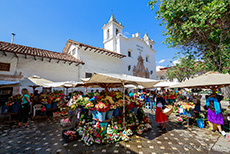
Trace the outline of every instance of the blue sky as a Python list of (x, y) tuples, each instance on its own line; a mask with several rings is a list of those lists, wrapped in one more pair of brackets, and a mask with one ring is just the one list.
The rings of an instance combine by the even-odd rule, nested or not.
[(140, 0), (136, 1), (126, 0), (86, 0), (88, 1), (80, 0), (2, 0), (0, 6), (0, 41), (11, 42), (11, 33), (16, 33), (14, 43), (34, 47), (59, 52), (61, 53), (68, 39), (71, 39), (76, 41), (94, 46), (103, 48), (102, 26), (107, 23), (112, 13), (119, 23), (120, 21), (124, 27), (123, 32), (126, 36), (131, 37), (132, 34), (138, 31), (143, 38), (144, 33), (148, 33), (148, 36), (155, 41), (156, 59), (156, 65), (165, 66), (170, 65), (170, 62), (174, 56), (176, 49), (167, 48), (167, 45), (162, 44), (166, 37), (161, 34), (165, 27), (159, 25), (160, 21), (155, 19), (155, 10), (150, 10), (150, 6), (147, 6), (148, 0)]

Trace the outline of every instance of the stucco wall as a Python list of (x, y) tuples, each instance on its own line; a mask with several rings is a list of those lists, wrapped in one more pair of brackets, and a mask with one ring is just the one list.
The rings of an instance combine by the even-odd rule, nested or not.
[(44, 59), (44, 61), (41, 61), (41, 58), (35, 58), (38, 60), (34, 60), (34, 58), (28, 55), (26, 60), (25, 56), (19, 55), (18, 54), (19, 58), (17, 58), (12, 54), (7, 53), (7, 56), (4, 56), (0, 55), (0, 62), (6, 62), (11, 63), (11, 69), (9, 73), (1, 71), (0, 74), (15, 75), (15, 72), (22, 72), (22, 73), (24, 77), (28, 77), (33, 75), (37, 75), (44, 78), (54, 81), (63, 81), (72, 80), (79, 81), (78, 74), (78, 70), (80, 65), (76, 67), (76, 64), (72, 63), (74, 64), (69, 65), (67, 61), (64, 65), (64, 63), (65, 62), (61, 61), (57, 64), (57, 60), (51, 60), (51, 62), (47, 62), (49, 61), (48, 59)]
[[(131, 38), (127, 39), (120, 36), (118, 40), (119, 40), (120, 45), (120, 49), (119, 49), (122, 55), (123, 54), (127, 56), (127, 57), (123, 58), (122, 60), (124, 64), (124, 68), (125, 66), (127, 68), (126, 70), (127, 74), (129, 74), (133, 75), (132, 72), (134, 65), (137, 65), (139, 55), (141, 54), (141, 55), (144, 60), (144, 65), (146, 69), (147, 67), (150, 72), (153, 71), (153, 74), (150, 74), (150, 78), (155, 79), (156, 79), (156, 69), (155, 56), (155, 52), (150, 49), (149, 48), (143, 41), (138, 38)], [(131, 51), (131, 57), (128, 57), (128, 52), (130, 49)], [(146, 56), (149, 56), (149, 62), (146, 62)], [(128, 70), (128, 65), (131, 65), (131, 69), (129, 72)]]

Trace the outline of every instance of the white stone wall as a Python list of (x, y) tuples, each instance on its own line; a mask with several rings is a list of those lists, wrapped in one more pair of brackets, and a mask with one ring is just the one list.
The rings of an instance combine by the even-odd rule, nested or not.
[[(120, 49), (119, 49), (122, 55), (123, 54), (127, 56), (127, 57), (123, 58), (122, 60), (126, 69), (126, 74), (134, 75), (133, 74), (132, 70), (133, 72), (134, 65), (137, 65), (139, 54), (140, 56), (140, 53), (144, 60), (144, 65), (146, 69), (147, 67), (150, 72), (153, 71), (153, 74), (150, 74), (150, 78), (152, 79), (156, 79), (156, 69), (155, 56), (155, 52), (151, 49), (149, 47), (144, 41), (136, 37), (133, 37), (128, 39), (121, 36), (120, 36), (118, 40), (118, 41), (120, 45)], [(128, 53), (129, 50), (133, 52), (131, 52), (131, 57), (128, 57)], [(149, 58), (149, 62), (146, 62), (146, 56), (150, 57)], [(131, 69), (129, 72), (128, 69), (128, 65), (131, 65)]]
[(121, 68), (123, 66), (120, 59), (110, 56), (104, 55), (100, 53), (95, 53), (94, 50), (88, 51), (90, 50), (85, 51), (84, 49), (80, 49), (78, 53), (78, 54), (80, 58), (85, 64), (86, 65), (81, 65), (80, 68), (79, 74), (80, 78), (85, 78), (85, 73), (92, 73), (92, 74), (96, 72), (101, 73), (124, 73)]
[(48, 63), (49, 59), (44, 58), (44, 61), (41, 61), (41, 58), (36, 57), (37, 60), (34, 60), (34, 58), (28, 55), (26, 60), (24, 55), (22, 55), (18, 54), (19, 58), (17, 58), (12, 54), (7, 53), (7, 56), (4, 56), (0, 55), (0, 62), (4, 62), (11, 63), (11, 67), (10, 72), (8, 72), (0, 71), (0, 74), (15, 75), (16, 71), (18, 73), (22, 72), (22, 73), (24, 77), (28, 77), (33, 75), (37, 75), (43, 78), (45, 78), (54, 81), (66, 81), (70, 80), (79, 81), (78, 75), (79, 67), (80, 66), (76, 66), (73, 62), (70, 66), (67, 61), (64, 65), (64, 61), (60, 61), (58, 64), (57, 61), (52, 59), (50, 63), (49, 61)]

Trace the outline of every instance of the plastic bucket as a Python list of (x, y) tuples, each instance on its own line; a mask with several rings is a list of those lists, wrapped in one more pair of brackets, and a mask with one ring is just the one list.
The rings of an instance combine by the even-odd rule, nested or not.
[(119, 114), (119, 108), (118, 108), (116, 109), (115, 109), (113, 113), (114, 117), (117, 117)]
[(133, 113), (136, 114), (137, 114), (137, 112), (138, 108), (136, 107), (133, 108)]
[(13, 113), (18, 112), (20, 105), (21, 104), (13, 104), (12, 107), (12, 111)]
[(52, 108), (51, 107), (51, 104), (45, 104), (45, 108), (48, 109)]
[(200, 128), (204, 128), (204, 120), (200, 118), (199, 119), (198, 118), (196, 122), (198, 127)]
[(106, 119), (112, 119), (113, 114), (114, 110), (110, 110), (112, 111), (107, 111), (106, 114)]
[(2, 113), (8, 113), (9, 107), (10, 106), (2, 106)]
[(42, 111), (41, 114), (43, 116), (47, 115), (46, 114), (46, 111)]
[(106, 117), (106, 112), (98, 112), (97, 110), (97, 113), (99, 121), (104, 121)]
[(82, 106), (82, 111), (83, 113), (87, 112), (87, 109), (84, 108), (84, 106)]
[(98, 119), (97, 115), (97, 111), (95, 110), (93, 110), (92, 113), (92, 118), (96, 120), (97, 119)]
[(52, 108), (57, 108), (57, 102), (53, 102), (52, 104)]
[(102, 127), (102, 134), (105, 134), (107, 132), (107, 128), (108, 122), (102, 122), (101, 124), (100, 122), (100, 127)]
[(189, 111), (186, 111), (186, 115), (189, 117), (192, 117), (193, 115), (193, 110), (189, 109)]

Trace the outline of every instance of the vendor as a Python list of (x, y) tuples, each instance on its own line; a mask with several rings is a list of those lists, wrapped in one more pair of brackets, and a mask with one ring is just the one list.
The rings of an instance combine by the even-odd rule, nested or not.
[[(163, 129), (161, 130), (166, 130), (165, 123), (166, 122), (168, 122), (168, 118), (164, 113), (163, 115), (162, 109), (166, 108), (165, 107), (165, 105), (167, 105), (165, 101), (161, 95), (159, 92), (157, 95), (156, 102), (156, 106), (155, 121), (155, 122), (160, 124), (159, 125), (158, 127)], [(163, 123), (163, 127), (162, 125)]]
[(71, 125), (73, 129), (76, 125), (77, 118), (76, 114), (77, 116), (76, 110), (75, 110), (71, 108), (72, 104), (76, 101), (77, 97), (77, 95), (78, 94), (74, 93), (72, 98), (71, 98), (67, 104), (67, 105), (70, 109), (68, 111), (69, 120), (71, 121)]
[(207, 97), (206, 104), (207, 108), (208, 106), (208, 111), (207, 116), (208, 114), (208, 120), (210, 123), (211, 128), (214, 133), (213, 126), (213, 124), (217, 124), (217, 129), (218, 127), (219, 133), (220, 133), (224, 136), (226, 136), (226, 135), (225, 131), (222, 131), (221, 125), (225, 124), (224, 123), (224, 120), (221, 112), (221, 108), (220, 104), (217, 99), (215, 93), (212, 93), (208, 99)]

